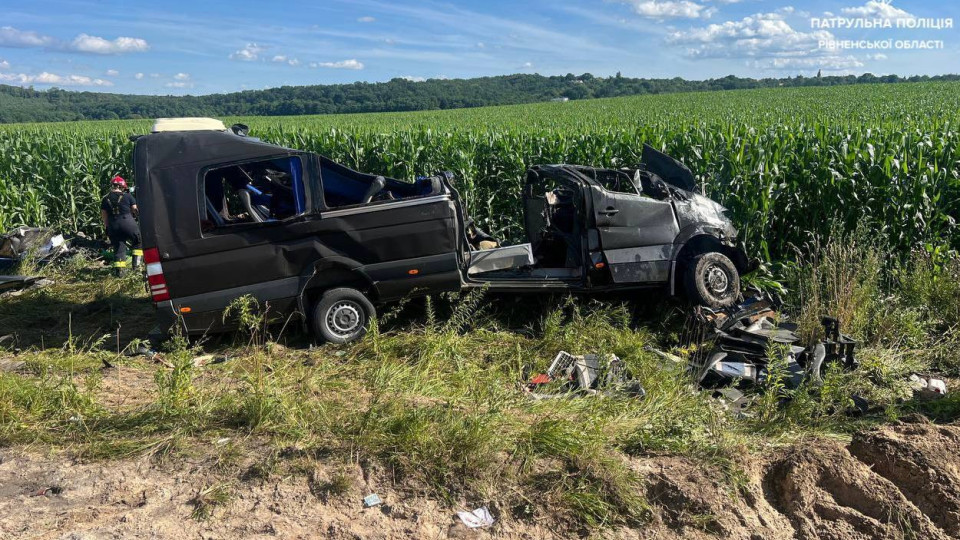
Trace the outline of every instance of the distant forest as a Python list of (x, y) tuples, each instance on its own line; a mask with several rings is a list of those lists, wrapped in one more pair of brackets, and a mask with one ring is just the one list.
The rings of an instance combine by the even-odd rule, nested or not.
[(417, 82), (397, 78), (388, 82), (301, 86), (286, 86), (278, 88), (196, 96), (153, 96), (70, 91), (54, 88), (47, 90), (0, 85), (0, 123), (33, 122), (197, 116), (264, 116), (450, 109), (496, 105), (516, 104), (568, 99), (573, 100), (646, 94), (775, 87), (826, 86), (865, 83), (891, 83), (935, 80), (946, 81), (960, 80), (960, 75), (900, 77), (896, 75), (829, 76), (755, 79), (731, 76), (700, 81), (689, 81), (681, 78), (663, 79), (628, 78), (619, 75), (603, 78), (586, 73), (581, 75), (549, 76), (522, 74), (466, 79), (433, 79)]

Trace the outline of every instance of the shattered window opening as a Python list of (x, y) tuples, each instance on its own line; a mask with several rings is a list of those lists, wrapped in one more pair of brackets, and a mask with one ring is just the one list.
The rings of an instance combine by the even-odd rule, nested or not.
[(222, 166), (208, 170), (203, 176), (203, 207), (201, 213), (201, 230), (205, 233), (236, 225), (281, 221), (305, 213), (305, 203), (302, 163), (298, 157), (284, 157)]

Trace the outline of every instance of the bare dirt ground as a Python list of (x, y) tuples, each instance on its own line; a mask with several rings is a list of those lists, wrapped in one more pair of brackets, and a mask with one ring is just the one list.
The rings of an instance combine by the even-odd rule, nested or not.
[[(747, 480), (739, 490), (722, 481), (711, 467), (687, 458), (651, 457), (635, 460), (632, 466), (646, 478), (646, 495), (654, 508), (650, 523), (634, 528), (599, 531), (570, 531), (546, 520), (516, 518), (509, 509), (491, 507), (497, 523), (487, 530), (470, 530), (458, 522), (453, 509), (438, 501), (397, 489), (386, 476), (359, 467), (320, 467), (308, 474), (229, 480), (232, 496), (207, 519), (195, 519), (198, 493), (225, 480), (222, 472), (208, 456), (158, 462), (152, 459), (78, 463), (61, 454), (43, 455), (27, 449), (0, 449), (0, 537), (7, 538), (378, 538), (550, 538), (582, 535), (627, 538), (684, 538), (785, 539), (960, 538), (960, 425), (935, 425), (920, 419), (857, 433), (849, 444), (815, 438), (776, 452), (768, 461), (746, 465)], [(317, 488), (337, 473), (348, 476), (347, 487), (334, 495)], [(362, 496), (376, 492), (385, 502), (377, 508), (363, 508)]]

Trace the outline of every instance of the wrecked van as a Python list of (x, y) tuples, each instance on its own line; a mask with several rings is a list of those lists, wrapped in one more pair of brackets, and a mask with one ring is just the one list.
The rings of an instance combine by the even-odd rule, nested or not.
[(525, 243), (503, 246), (474, 226), (461, 203), (451, 174), (446, 173), (405, 181), (354, 171), (321, 155), (272, 145), (247, 135), (245, 125), (228, 128), (213, 119), (159, 120), (150, 134), (135, 137), (134, 164), (148, 284), (158, 312), (160, 332), (179, 326), (188, 335), (224, 329), (223, 310), (238, 297), (249, 294), (268, 304), (273, 315), (299, 316), (318, 338), (343, 344), (361, 336), (380, 304), (413, 296), (485, 286), (492, 292), (595, 292), (664, 287), (672, 294), (684, 294), (694, 303), (717, 307), (733, 304), (740, 292), (740, 275), (751, 267), (724, 207), (696, 193), (694, 176), (683, 164), (645, 145), (642, 168), (617, 170), (571, 165), (541, 165), (529, 169), (522, 197)]

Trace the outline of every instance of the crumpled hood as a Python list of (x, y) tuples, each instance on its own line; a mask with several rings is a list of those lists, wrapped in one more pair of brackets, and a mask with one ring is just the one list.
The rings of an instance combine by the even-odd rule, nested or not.
[(714, 226), (723, 231), (724, 235), (729, 238), (736, 238), (737, 231), (730, 218), (727, 209), (715, 201), (697, 193), (677, 189), (683, 196), (684, 200), (675, 199), (675, 203), (681, 229), (691, 224), (702, 223), (710, 226)]

